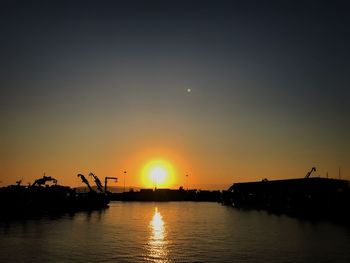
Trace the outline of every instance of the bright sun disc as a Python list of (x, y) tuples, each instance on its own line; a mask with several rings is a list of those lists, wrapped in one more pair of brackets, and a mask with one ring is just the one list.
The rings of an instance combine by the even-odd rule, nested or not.
[(172, 166), (169, 162), (162, 160), (153, 160), (146, 164), (142, 170), (142, 175), (141, 179), (142, 183), (143, 186), (149, 188), (163, 188), (170, 187), (174, 182), (174, 170)]
[(160, 184), (164, 182), (167, 176), (167, 171), (162, 167), (154, 167), (150, 172), (151, 179), (157, 184), (157, 183)]

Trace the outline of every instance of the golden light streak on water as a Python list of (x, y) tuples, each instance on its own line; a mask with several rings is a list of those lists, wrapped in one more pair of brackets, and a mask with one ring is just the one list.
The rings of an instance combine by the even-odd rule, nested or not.
[(154, 262), (167, 262), (169, 261), (168, 257), (167, 240), (165, 224), (162, 216), (157, 207), (156, 207), (154, 211), (154, 213), (149, 225), (150, 231), (150, 237), (149, 239), (147, 249), (148, 247), (148, 257), (147, 255), (148, 260), (150, 260)]

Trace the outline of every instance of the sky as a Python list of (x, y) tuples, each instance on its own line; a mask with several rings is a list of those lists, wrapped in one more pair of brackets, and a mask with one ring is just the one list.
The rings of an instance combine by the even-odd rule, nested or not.
[(127, 186), (142, 186), (142, 170), (151, 162), (161, 160), (172, 167), (171, 188), (187, 185), (191, 188), (225, 189), (235, 182), (269, 179), (302, 178), (313, 166), (317, 167), (316, 175), (337, 178), (341, 168), (341, 177), (350, 180), (350, 18), (348, 1), (168, 1), (1, 1), (0, 16), (0, 91), (0, 185), (14, 184), (19, 178), (26, 184), (46, 174), (56, 178), (59, 184), (77, 186), (82, 184), (76, 174), (94, 172), (98, 177), (115, 176), (119, 178), (117, 185), (122, 186), (125, 175)]

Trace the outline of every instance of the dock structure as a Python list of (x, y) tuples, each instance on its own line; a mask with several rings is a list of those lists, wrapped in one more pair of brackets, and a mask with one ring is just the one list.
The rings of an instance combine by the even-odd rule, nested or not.
[(128, 201), (187, 201), (197, 201), (216, 202), (220, 202), (221, 198), (221, 193), (219, 190), (213, 191), (192, 189), (186, 190), (181, 187), (178, 189), (140, 189), (140, 191), (132, 191), (120, 193), (113, 193), (111, 197), (113, 199), (111, 200)]
[(282, 213), (303, 216), (345, 217), (349, 218), (350, 210), (350, 181), (337, 179), (332, 179), (316, 177), (311, 177), (307, 177), (299, 179), (271, 180), (264, 179), (261, 181), (255, 182), (235, 183), (229, 189), (223, 193), (223, 201), (225, 204), (232, 205), (236, 207), (241, 207), (261, 209), (277, 213)]
[[(81, 174), (77, 174), (88, 187), (89, 191), (87, 192), (77, 192), (75, 188), (67, 186), (58, 185), (56, 179), (52, 177), (43, 175), (45, 176), (36, 180), (32, 185), (26, 186), (21, 185), (20, 181), (16, 182), (16, 185), (11, 185), (0, 188), (0, 207), (2, 212), (0, 216), (0, 220), (4, 218), (22, 217), (22, 216), (46, 214), (54, 214), (68, 212), (70, 213), (82, 210), (94, 210), (106, 208), (110, 200), (110, 195), (106, 192), (97, 192), (93, 190), (85, 176)], [(52, 185), (45, 184), (48, 182), (53, 182)]]

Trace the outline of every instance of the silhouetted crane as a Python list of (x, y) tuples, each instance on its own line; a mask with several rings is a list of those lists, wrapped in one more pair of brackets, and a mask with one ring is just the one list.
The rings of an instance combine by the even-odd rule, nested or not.
[(84, 175), (82, 174), (78, 174), (77, 176), (81, 178), (82, 182), (86, 184), (89, 189), (90, 192), (95, 192), (91, 187), (88, 181)]
[(315, 171), (316, 171), (316, 167), (312, 167), (312, 169), (306, 174), (305, 178), (309, 178), (310, 177), (312, 172)]
[(112, 179), (114, 179), (116, 183), (117, 181), (118, 183), (118, 178), (116, 177), (105, 177), (105, 192), (107, 192), (107, 180)]
[(21, 180), (16, 181), (16, 185), (19, 186), (21, 185), (23, 179), (19, 179)]
[(96, 175), (91, 172), (90, 171), (89, 176), (92, 176), (94, 179), (95, 183), (97, 187), (100, 192), (103, 192), (103, 188), (102, 184), (100, 180)]
[(54, 178), (50, 176), (46, 176), (44, 175), (43, 177), (36, 180), (35, 181), (32, 185), (31, 187), (33, 187), (37, 185), (39, 186), (43, 185), (47, 182), (49, 181), (53, 181), (54, 184), (57, 184), (57, 180)]

